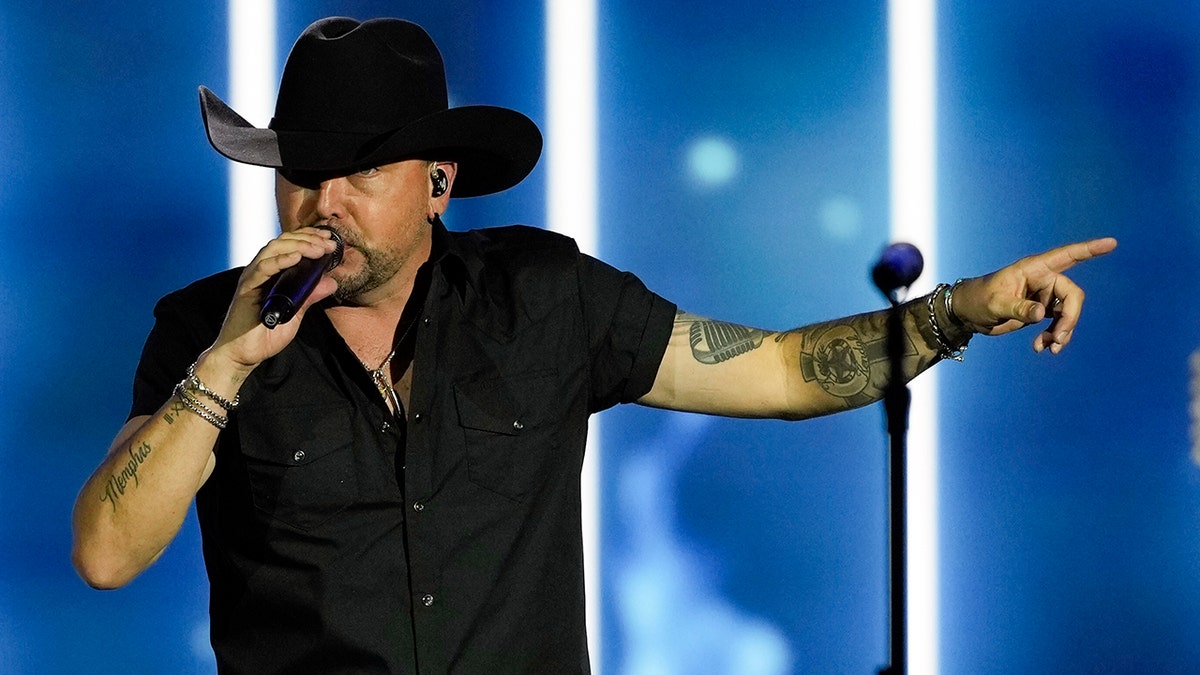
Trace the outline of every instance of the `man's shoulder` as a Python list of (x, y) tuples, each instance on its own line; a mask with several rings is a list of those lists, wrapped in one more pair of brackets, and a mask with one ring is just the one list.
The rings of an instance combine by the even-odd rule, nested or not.
[(173, 307), (181, 307), (205, 315), (214, 313), (223, 317), (237, 286), (243, 268), (235, 268), (213, 274), (193, 282), (162, 297), (156, 307), (156, 314), (165, 309)]
[(564, 254), (574, 255), (578, 253), (578, 247), (574, 239), (559, 233), (527, 225), (516, 224), (449, 233), (461, 247), (487, 257), (519, 255), (530, 255), (534, 256), (557, 252)]

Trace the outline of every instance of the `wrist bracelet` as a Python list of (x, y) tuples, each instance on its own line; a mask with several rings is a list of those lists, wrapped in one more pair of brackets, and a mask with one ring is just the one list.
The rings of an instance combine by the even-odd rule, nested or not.
[(958, 278), (949, 288), (945, 294), (945, 308), (948, 316), (951, 322), (960, 327), (966, 327), (966, 323), (959, 317), (955, 313), (953, 309), (953, 295), (959, 284), (966, 280), (962, 278)]
[(190, 389), (205, 395), (227, 411), (231, 411), (237, 408), (240, 401), (240, 394), (236, 394), (232, 401), (226, 399), (205, 386), (195, 374), (195, 362), (188, 367), (185, 382)]
[(942, 283), (927, 297), (927, 305), (930, 325), (939, 347), (938, 352), (939, 356), (961, 362), (963, 361), (963, 354), (968, 347), (965, 343), (957, 348), (952, 346), (938, 322), (935, 309), (935, 302), (938, 296), (943, 296), (943, 302), (947, 303), (945, 308), (949, 309), (949, 299), (945, 296), (953, 289), (950, 285)]
[(206, 406), (189, 391), (185, 385), (186, 380), (175, 386), (174, 393), (188, 409), (220, 430), (224, 430), (228, 423), (228, 418), (213, 411)]

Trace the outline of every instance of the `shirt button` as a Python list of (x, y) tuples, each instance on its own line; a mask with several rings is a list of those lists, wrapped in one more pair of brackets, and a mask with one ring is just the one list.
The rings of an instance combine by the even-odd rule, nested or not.
[(424, 417), (422, 413), (413, 413), (413, 419), (414, 423), (420, 423), (424, 421)]
[(297, 450), (294, 454), (294, 462), (302, 462), (307, 454), (302, 450)]
[(516, 431), (521, 431), (524, 427), (523, 423), (519, 420), (515, 420), (512, 424), (512, 428)]
[(434, 596), (430, 594), (424, 594), (421, 599), (422, 604), (426, 607), (431, 607), (434, 603)]
[(431, 324), (432, 320), (430, 317), (426, 317), (422, 320), (423, 325), (427, 326)]
[(418, 501), (413, 503), (413, 510), (417, 512), (421, 512), (425, 509), (425, 505), (422, 502)]

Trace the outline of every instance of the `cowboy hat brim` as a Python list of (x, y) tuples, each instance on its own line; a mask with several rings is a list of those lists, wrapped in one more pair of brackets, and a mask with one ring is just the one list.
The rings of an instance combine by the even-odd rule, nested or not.
[(423, 159), (458, 162), (458, 168), (452, 193), (454, 197), (469, 197), (489, 194), (510, 188), (525, 178), (537, 163), (542, 147), (542, 137), (536, 125), (526, 116), (513, 110), (491, 106), (464, 106), (437, 111), (381, 134), (322, 131), (298, 131), (255, 127), (231, 108), (206, 86), (199, 89), (202, 116), (210, 144), (223, 156), (241, 163), (292, 170), (344, 173), (407, 159)]

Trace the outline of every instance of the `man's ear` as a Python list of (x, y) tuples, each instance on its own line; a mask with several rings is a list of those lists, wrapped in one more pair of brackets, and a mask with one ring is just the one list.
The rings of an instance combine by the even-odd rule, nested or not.
[(449, 201), (457, 171), (457, 162), (433, 162), (430, 168), (429, 180), (430, 194), (430, 204), (428, 218), (432, 221), (433, 217), (445, 212)]

